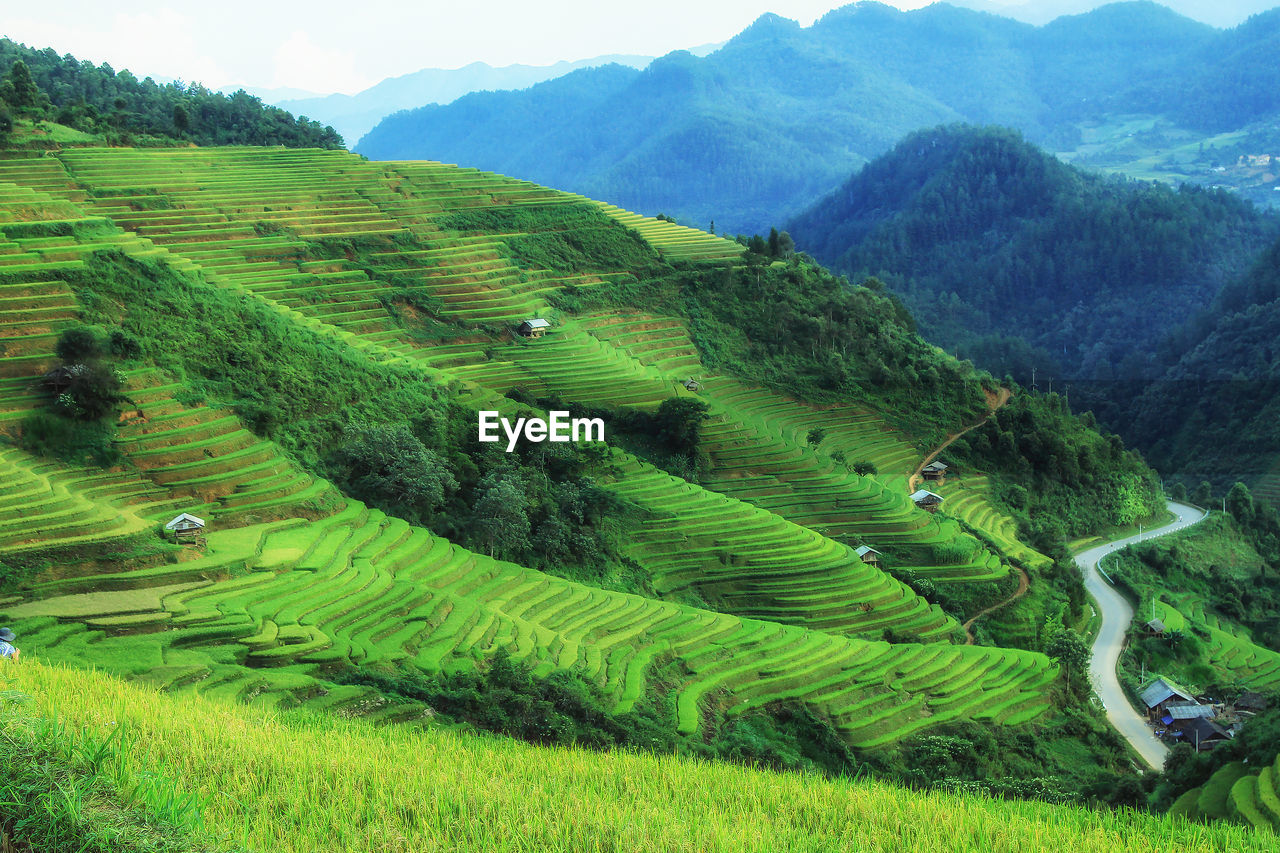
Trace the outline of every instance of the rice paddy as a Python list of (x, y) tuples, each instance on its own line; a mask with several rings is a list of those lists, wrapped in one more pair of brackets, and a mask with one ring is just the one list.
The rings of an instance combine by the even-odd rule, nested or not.
[[(253, 297), (304, 329), (417, 371), (495, 409), (512, 388), (600, 407), (655, 410), (666, 398), (691, 394), (680, 381), (696, 374), (712, 416), (704, 431), (712, 469), (701, 485), (668, 475), (618, 450), (606, 486), (648, 513), (628, 550), (665, 598), (651, 599), (592, 588), (479, 555), (346, 498), (217, 405), (186, 405), (179, 379), (148, 368), (127, 376), (130, 402), (117, 434), (123, 464), (108, 472), (52, 464), (13, 448), (0, 452), (0, 553), (138, 535), (183, 509), (212, 519), (205, 548), (176, 561), (104, 574), (48, 577), (1, 603), (35, 656), (93, 666), (175, 689), (281, 707), (299, 704), (384, 720), (413, 719), (421, 707), (385, 705), (364, 688), (336, 686), (325, 675), (346, 664), (384, 663), (432, 670), (470, 668), (502, 648), (543, 672), (568, 667), (593, 680), (624, 711), (643, 693), (657, 661), (680, 673), (670, 710), (680, 730), (693, 733), (709, 706), (730, 714), (786, 699), (816, 707), (854, 744), (872, 747), (953, 719), (974, 718), (1015, 725), (1042, 715), (1056, 670), (1042, 654), (954, 645), (956, 622), (852, 550), (859, 544), (893, 547), (906, 568), (945, 583), (965, 583), (1007, 576), (1007, 558), (1032, 559), (1007, 523), (978, 496), (956, 502), (956, 518), (925, 513), (907, 501), (901, 485), (924, 451), (867, 409), (811, 406), (704, 368), (687, 330), (678, 318), (639, 314), (559, 316), (546, 297), (562, 287), (592, 287), (614, 273), (569, 275), (519, 266), (504, 241), (516, 235), (452, 230), (439, 224), (462, 210), (583, 204), (585, 199), (496, 175), (435, 163), (370, 163), (346, 152), (296, 149), (80, 149), (0, 162), (0, 430), (13, 434), (41, 401), (37, 379), (53, 365), (58, 332), (77, 321), (77, 295), (63, 278), (96, 251), (150, 257)], [(604, 207), (604, 212), (674, 260), (734, 264), (742, 247), (711, 235)], [(387, 307), (388, 294), (410, 284), (438, 299), (440, 318), (470, 326), (454, 339), (426, 342), (410, 335)], [(386, 249), (363, 262), (312, 253), (316, 241), (385, 239)], [(529, 343), (491, 332), (535, 315), (556, 320), (547, 337)], [(987, 532), (1003, 555), (967, 533), (956, 519)], [(853, 474), (839, 456), (875, 465), (875, 476)], [(886, 629), (922, 641), (892, 645), (880, 639)], [(675, 603), (689, 589), (714, 610)], [(960, 556), (940, 562), (931, 557), (941, 543)], [(817, 448), (806, 437), (817, 426), (828, 434)]]

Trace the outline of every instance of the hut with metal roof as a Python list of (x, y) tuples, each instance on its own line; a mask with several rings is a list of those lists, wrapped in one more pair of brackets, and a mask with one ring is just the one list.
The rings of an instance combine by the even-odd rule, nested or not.
[(929, 512), (936, 512), (944, 499), (943, 497), (924, 489), (920, 489), (910, 495), (910, 499), (919, 507)]
[(165, 530), (172, 532), (176, 541), (193, 540), (202, 533), (206, 525), (205, 520), (189, 513), (184, 512), (172, 519), (164, 525)]
[(1194, 697), (1187, 691), (1168, 679), (1159, 676), (1151, 682), (1140, 691), (1140, 697), (1147, 709), (1149, 717), (1156, 719), (1162, 717), (1168, 705), (1172, 702), (1195, 702)]
[(855, 552), (864, 564), (879, 567), (880, 563), (880, 552), (866, 545), (862, 545), (855, 549)]
[(516, 333), (524, 337), (536, 339), (542, 337), (551, 326), (551, 324), (548, 320), (537, 318), (531, 318), (523, 321), (516, 329)]

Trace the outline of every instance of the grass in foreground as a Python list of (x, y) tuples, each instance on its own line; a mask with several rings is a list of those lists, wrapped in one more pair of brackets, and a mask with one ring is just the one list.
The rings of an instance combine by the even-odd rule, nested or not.
[(190, 818), (215, 834), (258, 850), (513, 851), (1030, 851), (1266, 850), (1273, 839), (1236, 826), (1201, 826), (1124, 811), (1103, 812), (950, 793), (921, 793), (868, 782), (828, 781), (816, 776), (772, 773), (669, 756), (536, 748), (523, 743), (437, 731), (419, 731), (316, 716), (288, 715), (212, 702), (195, 695), (164, 695), (104, 675), (25, 662), (0, 674), (7, 732), (17, 725), (11, 700), (16, 692), (31, 697), (18, 714), (58, 720), (69, 738), (101, 739), (122, 725), (124, 733), (104, 763), (122, 786), (161, 775), (174, 783), (176, 797), (195, 793), (203, 803), (200, 815)]

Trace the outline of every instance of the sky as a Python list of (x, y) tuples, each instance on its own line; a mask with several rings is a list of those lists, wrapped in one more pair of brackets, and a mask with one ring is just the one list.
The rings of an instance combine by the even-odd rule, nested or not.
[[(143, 76), (203, 83), (215, 89), (243, 85), (258, 89), (295, 88), (321, 93), (356, 93), (386, 78), (426, 68), (456, 68), (477, 60), (497, 66), (516, 63), (543, 65), (610, 54), (662, 55), (673, 50), (727, 40), (766, 11), (807, 24), (842, 3), (837, 0), (545, 0), (498, 0), (393, 2), (389, 0), (282, 2), (241, 0), (146, 2), (131, 0), (59, 0), (51, 4), (0, 0), (0, 34), (34, 47), (48, 47)], [(1218, 26), (1230, 25), (1280, 0), (1163, 0), (1169, 6)], [(1099, 0), (960, 0), (956, 4), (994, 8), (1013, 6), (1015, 16), (1035, 18), (1050, 10), (1075, 11), (1097, 5)], [(905, 9), (927, 5), (927, 0), (894, 0), (889, 4)]]

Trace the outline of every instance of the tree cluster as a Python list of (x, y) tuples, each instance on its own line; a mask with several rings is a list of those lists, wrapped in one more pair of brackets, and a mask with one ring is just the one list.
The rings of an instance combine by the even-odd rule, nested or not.
[(68, 55), (60, 56), (52, 49), (36, 50), (4, 38), (0, 43), (0, 136), (15, 118), (31, 121), (46, 120), (101, 136), (111, 144), (184, 141), (202, 145), (281, 145), (289, 147), (342, 148), (344, 142), (334, 130), (268, 105), (242, 90), (230, 95), (179, 81), (160, 85), (150, 78), (139, 80), (127, 70), (117, 72), (106, 64), (96, 66)]

